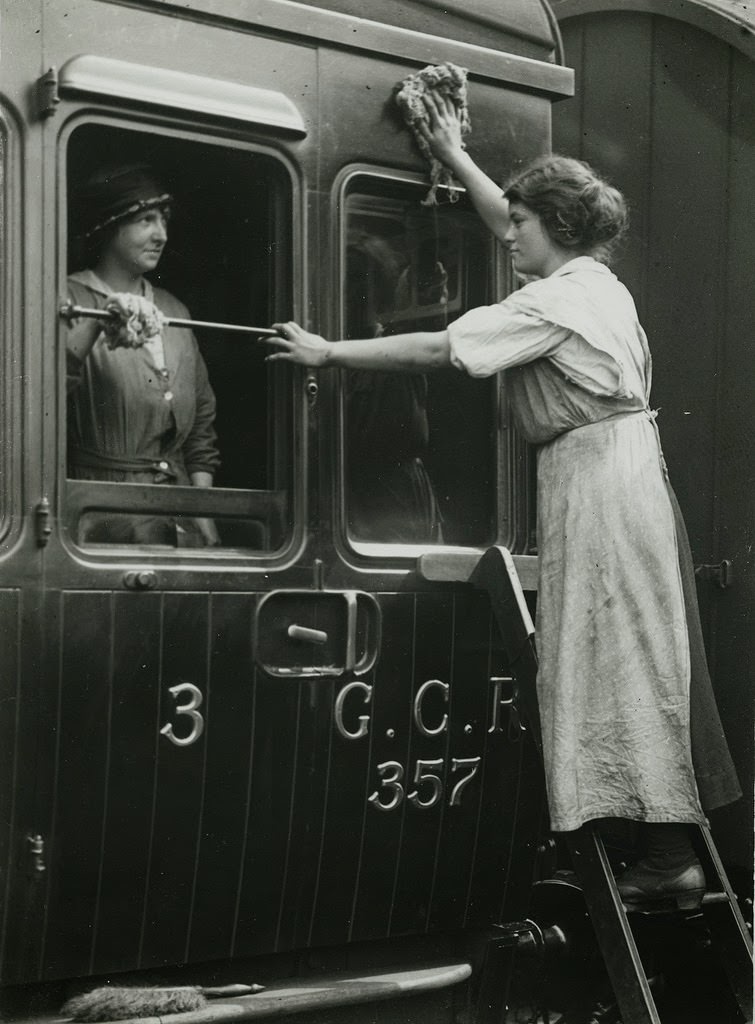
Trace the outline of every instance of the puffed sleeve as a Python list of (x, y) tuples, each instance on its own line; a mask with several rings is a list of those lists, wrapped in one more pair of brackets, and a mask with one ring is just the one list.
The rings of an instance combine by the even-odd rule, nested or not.
[(568, 329), (545, 322), (541, 318), (524, 313), (504, 302), (471, 310), (448, 326), (452, 364), (474, 377), (486, 377), (511, 367), (522, 365), (553, 354), (571, 333)]
[(499, 304), (470, 311), (449, 326), (452, 363), (474, 376), (485, 376), (546, 357), (569, 380), (591, 393), (608, 397), (624, 397), (644, 393), (650, 370), (649, 351), (630, 295), (609, 270), (590, 258), (579, 257), (549, 277), (530, 282), (510, 295)]

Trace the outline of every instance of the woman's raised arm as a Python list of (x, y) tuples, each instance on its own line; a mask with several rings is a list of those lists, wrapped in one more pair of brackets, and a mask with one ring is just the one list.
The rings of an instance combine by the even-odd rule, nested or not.
[(429, 91), (423, 97), (430, 121), (429, 125), (420, 122), (418, 127), (435, 157), (446, 165), (466, 189), (479, 215), (486, 225), (499, 240), (503, 241), (509, 225), (508, 202), (503, 196), (501, 187), (480, 169), (463, 146), (459, 116), (453, 102), (447, 97)]

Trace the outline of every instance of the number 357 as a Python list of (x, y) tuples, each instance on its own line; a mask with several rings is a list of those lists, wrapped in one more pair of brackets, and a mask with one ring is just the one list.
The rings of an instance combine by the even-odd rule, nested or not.
[[(444, 775), (444, 759), (417, 759), (412, 780), (414, 788), (407, 794), (404, 767), (399, 761), (388, 761), (378, 764), (377, 769), (380, 779), (380, 786), (367, 798), (374, 808), (381, 811), (390, 811), (395, 809), (406, 799), (419, 809), (428, 809), (443, 801), (446, 788), (446, 781)], [(462, 794), (477, 773), (481, 758), (477, 756), (469, 758), (452, 758), (449, 806), (461, 805)]]

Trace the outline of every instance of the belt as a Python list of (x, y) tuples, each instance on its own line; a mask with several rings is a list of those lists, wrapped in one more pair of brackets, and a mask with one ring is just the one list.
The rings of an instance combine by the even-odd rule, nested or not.
[(108, 455), (91, 449), (76, 447), (70, 450), (71, 461), (76, 465), (83, 468), (109, 470), (124, 472), (150, 472), (167, 477), (172, 483), (178, 479), (178, 474), (168, 458), (158, 459)]

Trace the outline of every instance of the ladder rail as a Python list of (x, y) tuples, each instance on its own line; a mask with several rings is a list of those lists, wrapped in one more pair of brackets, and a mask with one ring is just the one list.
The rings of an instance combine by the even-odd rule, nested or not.
[[(589, 822), (577, 830), (564, 835), (624, 1024), (662, 1024), (631, 927), (596, 822)], [(484, 552), (468, 579), (476, 586), (487, 591), (511, 669), (516, 678), (518, 693), (530, 733), (542, 756), (542, 745), (536, 687), (537, 659), (534, 628), (513, 557), (507, 549), (499, 546)], [(721, 889), (720, 898), (704, 901), (703, 912), (733, 995), (745, 1021), (752, 1020), (752, 939), (708, 828), (701, 826), (703, 864), (708, 882), (715, 876)]]
[(703, 901), (702, 910), (721, 966), (727, 977), (732, 994), (745, 1021), (751, 1021), (753, 1009), (753, 940), (740, 908), (737, 897), (732, 888), (709, 828), (701, 826), (699, 832), (702, 842), (698, 852), (707, 876), (713, 874), (717, 879), (725, 899), (718, 902)]

